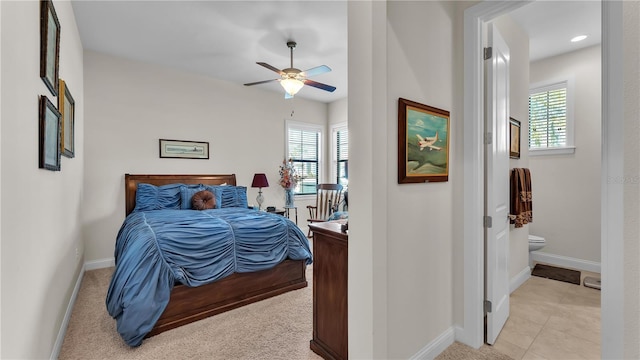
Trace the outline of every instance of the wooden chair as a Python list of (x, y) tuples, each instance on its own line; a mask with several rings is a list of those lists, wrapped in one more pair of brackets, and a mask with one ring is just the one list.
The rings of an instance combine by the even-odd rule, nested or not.
[[(325, 222), (336, 209), (341, 200), (341, 195), (343, 187), (339, 184), (317, 184), (316, 206), (308, 205), (307, 208), (309, 212), (309, 218), (308, 220), (309, 224), (317, 222)], [(307, 237), (311, 237), (311, 230), (309, 229)]]

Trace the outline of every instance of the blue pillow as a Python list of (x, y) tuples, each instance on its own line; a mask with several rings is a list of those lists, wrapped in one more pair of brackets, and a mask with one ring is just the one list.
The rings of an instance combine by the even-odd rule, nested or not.
[(180, 193), (180, 187), (185, 185), (183, 184), (170, 184), (161, 186), (157, 186), (145, 183), (139, 183), (137, 187), (136, 196), (136, 205), (133, 212), (167, 209), (179, 209), (181, 204)]
[(344, 219), (348, 219), (348, 212), (344, 211), (336, 211), (331, 214), (327, 220), (328, 221)]
[(209, 186), (205, 186), (205, 189), (213, 193), (216, 200), (215, 204), (215, 208), (221, 208), (221, 195), (222, 190), (217, 190), (222, 187), (224, 186), (218, 185), (207, 185)]
[(180, 187), (180, 194), (181, 202), (180, 209), (192, 209), (192, 202), (191, 200), (194, 194), (198, 192), (206, 189), (204, 185), (199, 184), (197, 185), (184, 185)]
[(247, 208), (248, 204), (246, 192), (247, 188), (244, 186), (237, 186), (225, 185), (223, 186), (207, 186), (207, 190), (208, 190), (215, 194), (216, 200), (216, 208), (239, 207), (243, 208)]
[(236, 207), (246, 208), (248, 207), (247, 194), (247, 188), (244, 186), (236, 186), (236, 195), (237, 193), (236, 200)]

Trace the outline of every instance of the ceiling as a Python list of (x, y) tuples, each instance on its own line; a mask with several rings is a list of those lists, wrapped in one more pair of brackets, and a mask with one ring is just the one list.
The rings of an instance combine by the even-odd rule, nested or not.
[[(601, 2), (592, 0), (588, 1), (551, 1), (539, 0), (518, 9), (509, 14), (515, 22), (519, 24), (530, 37), (530, 60), (534, 61), (601, 43)], [(578, 35), (587, 35), (586, 40), (574, 43), (569, 40)]]
[[(336, 90), (332, 93), (306, 86), (295, 96), (326, 103), (347, 97), (347, 1), (122, 1), (74, 0), (72, 4), (84, 48), (125, 58), (162, 65), (208, 76), (240, 85), (246, 83), (278, 78), (278, 74), (256, 64), (259, 60), (280, 69), (290, 67), (290, 54), (286, 42), (292, 40), (298, 42), (294, 53), (294, 67), (304, 70), (321, 65), (328, 65), (333, 71), (312, 78), (316, 81), (335, 86)], [(531, 37), (530, 44), (532, 58), (537, 59), (595, 44), (600, 42), (600, 1), (536, 1), (511, 14), (515, 21), (520, 24)], [(252, 86), (256, 88), (284, 93), (278, 82)], [(579, 44), (571, 44), (568, 39), (580, 33), (594, 35)]]
[[(155, 63), (239, 84), (278, 78), (278, 74), (255, 63), (265, 62), (279, 69), (289, 68), (290, 64), (290, 51), (286, 44), (289, 39), (298, 43), (294, 53), (294, 68), (305, 70), (321, 65), (328, 65), (333, 71), (312, 78), (312, 80), (337, 87), (333, 93), (306, 86), (295, 96), (323, 102), (330, 102), (347, 97), (347, 3), (342, 1), (106, 1), (83, 0), (72, 3), (83, 47), (87, 49), (145, 62)], [(278, 82), (252, 86), (285, 94)]]

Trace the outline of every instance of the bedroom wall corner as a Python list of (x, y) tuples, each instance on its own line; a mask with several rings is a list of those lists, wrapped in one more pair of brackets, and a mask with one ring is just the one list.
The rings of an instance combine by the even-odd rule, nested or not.
[(2, 322), (0, 331), (2, 348), (0, 358), (50, 358), (77, 280), (82, 268), (83, 240), (81, 236), (82, 211), (80, 206), (83, 193), (83, 174), (84, 168), (83, 141), (84, 89), (82, 47), (70, 1), (53, 1), (61, 29), (59, 77), (66, 81), (75, 101), (75, 158), (61, 158), (61, 172), (38, 169), (38, 104), (40, 95), (44, 95), (57, 107), (58, 98), (51, 93), (39, 77), (40, 53), (40, 3), (36, 1), (2, 1), (1, 6), (1, 93), (0, 172), (1, 220), (1, 304)]
[(349, 220), (351, 230), (349, 244), (348, 279), (348, 298), (349, 358), (378, 359), (388, 358), (387, 343), (387, 269), (386, 265), (387, 249), (387, 193), (386, 174), (387, 170), (386, 109), (386, 2), (348, 1), (348, 75), (349, 89), (348, 108), (350, 140), (350, 195)]
[(342, 98), (344, 99), (337, 100), (328, 104), (328, 125), (340, 123), (348, 123), (348, 98)]

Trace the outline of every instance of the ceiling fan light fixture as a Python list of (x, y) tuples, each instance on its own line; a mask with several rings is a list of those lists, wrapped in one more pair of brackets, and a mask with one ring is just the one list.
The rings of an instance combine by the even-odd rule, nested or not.
[(282, 86), (287, 93), (291, 96), (293, 96), (304, 86), (304, 82), (300, 80), (292, 78), (288, 78), (280, 81), (281, 86)]
[(291, 58), (290, 67), (281, 70), (273, 66), (263, 62), (257, 62), (257, 64), (279, 74), (280, 78), (243, 84), (247, 86), (257, 85), (274, 81), (278, 81), (285, 90), (285, 99), (292, 98), (303, 86), (308, 85), (325, 91), (332, 92), (337, 89), (333, 86), (307, 79), (310, 77), (322, 74), (331, 71), (331, 68), (325, 65), (316, 66), (305, 71), (293, 67), (293, 50), (297, 44), (290, 40), (286, 45), (290, 48)]

